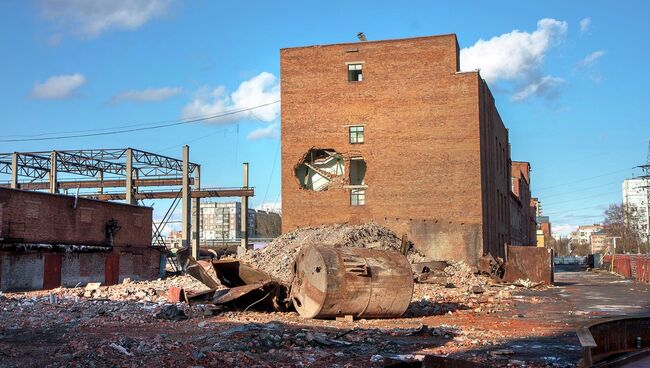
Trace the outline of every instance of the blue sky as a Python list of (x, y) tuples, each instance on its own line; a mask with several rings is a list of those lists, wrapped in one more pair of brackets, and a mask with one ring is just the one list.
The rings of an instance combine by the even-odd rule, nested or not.
[[(274, 101), (278, 97), (279, 49), (284, 47), (356, 41), (356, 32), (363, 31), (370, 40), (456, 33), (462, 49), (463, 69), (480, 68), (495, 95), (499, 111), (510, 132), (513, 160), (531, 161), (533, 194), (540, 198), (557, 231), (565, 232), (573, 226), (600, 221), (605, 206), (621, 201), (621, 180), (640, 173), (632, 167), (644, 163), (650, 137), (648, 75), (645, 68), (650, 57), (648, 1), (607, 2), (580, 1), (500, 2), (458, 1), (445, 3), (372, 1), (311, 3), (302, 2), (132, 1), (105, 1), (63, 0), (59, 1), (5, 2), (0, 3), (0, 77), (4, 88), (0, 88), (0, 140), (40, 134), (111, 128), (222, 112)], [(241, 184), (241, 161), (251, 162), (251, 181), (257, 192), (252, 205), (273, 205), (280, 198), (279, 109), (276, 105), (206, 123), (109, 136), (24, 142), (0, 142), (0, 151), (133, 147), (179, 157), (182, 144), (191, 145), (191, 160), (203, 164), (202, 177), (205, 186), (235, 186)]]

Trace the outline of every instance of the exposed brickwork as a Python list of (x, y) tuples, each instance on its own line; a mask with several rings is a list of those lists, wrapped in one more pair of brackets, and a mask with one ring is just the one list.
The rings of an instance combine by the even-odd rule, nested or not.
[[(283, 233), (302, 226), (347, 222), (355, 223), (374, 220), (407, 234), (431, 258), (475, 260), (483, 252), (504, 256), (503, 244), (509, 240), (510, 155), (507, 132), (496, 110), (492, 96), (477, 72), (459, 73), (459, 48), (454, 34), (409, 39), (281, 49), (282, 137), (282, 183)], [(350, 190), (340, 186), (320, 193), (300, 188), (294, 169), (310, 148), (331, 148), (347, 157), (362, 156), (367, 165), (365, 177), (365, 206), (350, 206)], [(346, 62), (363, 62), (363, 78), (361, 82), (349, 82)], [(348, 125), (364, 125), (364, 144), (349, 144)], [(346, 160), (346, 179), (350, 160)]]
[(78, 198), (76, 205), (74, 196), (55, 195), (47, 193), (0, 188), (0, 207), (2, 211), (0, 218), (0, 238), (17, 239), (27, 243), (46, 243), (96, 245), (107, 245), (105, 225), (111, 219), (116, 219), (120, 228), (114, 238), (114, 247), (147, 247), (151, 246), (152, 208)]
[(512, 192), (511, 199), (511, 236), (510, 244), (515, 245), (536, 245), (535, 219), (535, 215), (530, 205), (531, 198), (530, 183), (530, 164), (527, 162), (513, 161), (511, 167), (511, 188)]

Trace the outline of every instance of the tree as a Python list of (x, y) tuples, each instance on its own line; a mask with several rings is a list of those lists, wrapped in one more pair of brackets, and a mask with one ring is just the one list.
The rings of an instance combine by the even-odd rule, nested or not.
[(561, 237), (558, 239), (551, 237), (546, 240), (547, 248), (552, 248), (555, 255), (560, 256), (565, 256), (569, 255), (569, 239)]
[(634, 253), (647, 251), (647, 244), (643, 244), (641, 239), (639, 230), (634, 225), (633, 219), (637, 216), (635, 208), (621, 204), (612, 204), (604, 213), (605, 217), (603, 224), (604, 231), (611, 237), (617, 237), (616, 244), (616, 253)]
[(580, 256), (586, 256), (591, 253), (591, 245), (588, 243), (577, 243), (571, 245), (571, 255)]

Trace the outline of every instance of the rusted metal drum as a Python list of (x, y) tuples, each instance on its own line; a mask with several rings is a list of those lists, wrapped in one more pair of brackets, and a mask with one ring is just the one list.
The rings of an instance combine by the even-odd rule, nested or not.
[(362, 248), (336, 248), (317, 246), (309, 246), (299, 251), (294, 266), (294, 276), (291, 292), (291, 298), (294, 306), (301, 316), (307, 318), (329, 318), (350, 315), (360, 318), (379, 318), (400, 316), (407, 310), (412, 297), (414, 284), (411, 267), (406, 257), (396, 251), (387, 251)]

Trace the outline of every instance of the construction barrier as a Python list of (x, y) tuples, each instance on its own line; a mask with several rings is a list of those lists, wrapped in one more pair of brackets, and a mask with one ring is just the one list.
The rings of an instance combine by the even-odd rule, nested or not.
[(606, 268), (611, 271), (630, 279), (633, 279), (640, 282), (650, 283), (650, 255), (626, 255), (616, 254), (615, 256), (607, 255), (603, 257), (603, 268)]

